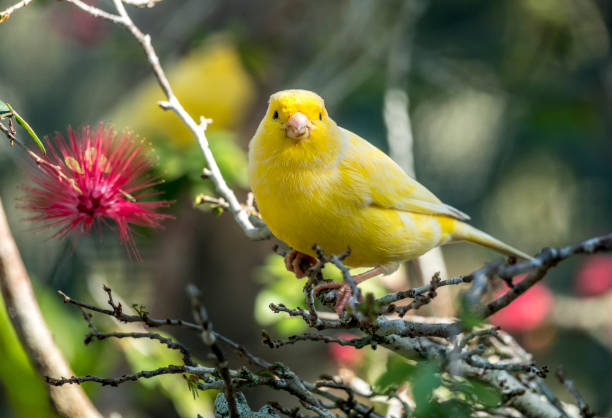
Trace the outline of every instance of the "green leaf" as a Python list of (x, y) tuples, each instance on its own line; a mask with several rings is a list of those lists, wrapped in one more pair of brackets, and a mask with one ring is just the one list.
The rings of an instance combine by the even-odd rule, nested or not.
[(418, 418), (427, 418), (431, 417), (448, 418), (469, 418), (473, 416), (472, 409), (469, 404), (457, 399), (452, 399), (447, 401), (439, 403), (437, 402), (429, 404), (426, 410), (421, 410), (417, 409), (414, 416)]
[(462, 298), (460, 310), (458, 315), (464, 329), (464, 330), (469, 331), (484, 324), (485, 323), (484, 318), (477, 313), (473, 308), (474, 307), (469, 306), (465, 298)]
[(9, 104), (5, 104), (13, 114), (16, 120), (28, 133), (36, 143), (42, 152), (46, 154), (45, 148), (41, 141), (33, 130), (27, 122), (16, 112), (14, 110)]
[(439, 367), (435, 362), (420, 362), (410, 382), (411, 387), (417, 409), (424, 412), (429, 409), (431, 397), (435, 389), (439, 387), (442, 383), (439, 371)]
[(11, 110), (8, 105), (1, 100), (0, 101), (0, 117), (5, 116), (3, 115), (10, 114), (11, 112)]
[(373, 387), (375, 392), (385, 393), (391, 389), (397, 388), (403, 383), (407, 382), (410, 377), (414, 374), (418, 366), (405, 361), (397, 356), (391, 356), (388, 361), (386, 371), (379, 376), (374, 383)]
[(457, 385), (457, 389), (465, 394), (470, 398), (486, 407), (495, 407), (499, 405), (502, 399), (501, 394), (498, 389), (484, 382), (473, 379), (468, 379), (464, 382), (462, 382)]

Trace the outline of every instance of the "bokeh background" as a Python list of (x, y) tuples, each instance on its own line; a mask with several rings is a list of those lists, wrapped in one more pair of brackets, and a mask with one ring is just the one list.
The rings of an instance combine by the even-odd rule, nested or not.
[[(334, 120), (388, 151), (383, 100), (391, 89), (405, 93), (414, 137), (415, 175), (443, 200), (472, 215), (473, 224), (532, 254), (545, 246), (558, 246), (612, 231), (612, 114), (611, 3), (604, 0), (554, 0), (330, 1), (165, 0), (152, 9), (129, 9), (137, 23), (151, 35), (177, 96), (194, 116), (203, 115), (214, 120), (208, 131), (212, 147), (226, 177), (244, 200), (247, 190), (246, 149), (271, 93), (284, 88), (307, 88), (322, 94)], [(272, 255), (273, 242), (248, 242), (229, 215), (193, 207), (197, 193), (212, 193), (211, 185), (200, 178), (204, 164), (194, 140), (174, 115), (164, 113), (154, 103), (163, 98), (139, 46), (126, 30), (93, 18), (64, 2), (38, 1), (0, 25), (0, 99), (9, 103), (42, 135), (104, 120), (148, 139), (157, 152), (164, 198), (176, 201), (170, 211), (175, 217), (163, 231), (140, 231), (137, 241), (144, 262), (131, 261), (112, 232), (72, 241), (50, 240), (51, 231), (36, 231), (16, 206), (20, 185), (28, 183), (25, 153), (0, 142), (0, 194), (48, 324), (77, 374), (117, 375), (130, 370), (159, 367), (177, 360), (155, 344), (108, 341), (82, 345), (87, 328), (78, 311), (64, 304), (55, 293), (58, 288), (75, 297), (102, 304), (101, 283), (108, 283), (128, 306), (139, 303), (154, 316), (190, 318), (184, 285), (194, 282), (201, 288), (215, 328), (267, 358), (282, 360), (311, 380), (323, 373), (353, 373), (372, 382), (385, 368), (387, 354), (366, 349), (361, 356), (309, 342), (272, 352), (260, 343), (262, 327), (279, 336), (301, 331), (301, 321), (280, 318), (266, 311), (269, 301), (301, 304), (301, 284), (284, 271), (280, 257)], [(612, 255), (571, 259), (552, 271), (544, 281), (495, 318), (545, 365), (564, 366), (593, 408), (603, 414), (612, 411), (612, 306), (595, 312), (589, 308), (612, 298)], [(201, 394), (195, 401), (182, 378), (170, 376), (115, 387), (84, 386), (104, 414), (117, 413), (131, 417), (206, 416), (213, 394)], [(0, 321), (0, 417), (52, 417), (41, 380), (33, 372), (2, 307)], [(465, 274), (497, 256), (487, 250), (460, 244), (443, 249), (450, 274)], [(246, 393), (254, 408), (281, 395), (258, 389)], [(206, 357), (195, 335), (173, 332), (202, 358)], [(552, 376), (546, 380), (562, 399), (571, 399)], [(396, 279), (408, 286), (409, 267)], [(118, 325), (98, 319), (100, 326), (109, 330)], [(91, 2), (112, 9), (110, 0)], [(0, 10), (14, 1), (0, 0)]]

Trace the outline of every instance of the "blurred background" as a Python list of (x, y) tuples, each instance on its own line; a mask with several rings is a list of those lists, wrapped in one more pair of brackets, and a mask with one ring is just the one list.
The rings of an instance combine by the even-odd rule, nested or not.
[[(603, 0), (465, 0), (377, 2), (373, 0), (251, 2), (246, 0), (167, 0), (150, 9), (130, 9), (134, 19), (151, 36), (177, 96), (192, 115), (214, 119), (207, 135), (224, 174), (243, 201), (247, 193), (246, 158), (247, 144), (266, 108), (268, 95), (283, 88), (306, 88), (323, 95), (331, 117), (388, 152), (385, 106), (393, 96), (400, 112), (409, 109), (416, 177), (444, 201), (470, 214), (474, 225), (532, 254), (544, 247), (564, 245), (612, 231), (612, 112), (612, 61), (610, 50), (612, 4)], [(78, 311), (62, 303), (55, 290), (92, 303), (105, 304), (100, 284), (108, 283), (127, 306), (143, 304), (152, 316), (191, 318), (184, 285), (195, 282), (200, 288), (216, 329), (268, 359), (281, 360), (310, 380), (323, 373), (355, 375), (372, 382), (384, 370), (388, 353), (366, 349), (359, 353), (308, 342), (273, 351), (260, 344), (262, 328), (277, 336), (302, 331), (303, 322), (272, 315), (266, 307), (272, 301), (294, 306), (302, 304), (301, 283), (284, 270), (281, 258), (272, 254), (273, 241), (253, 242), (246, 239), (230, 215), (193, 207), (197, 193), (213, 194), (211, 184), (200, 178), (204, 162), (195, 141), (174, 115), (160, 111), (155, 102), (163, 98), (138, 43), (123, 29), (92, 17), (64, 2), (38, 1), (0, 25), (0, 99), (12, 105), (41, 136), (104, 120), (150, 140), (159, 158), (158, 175), (165, 179), (163, 198), (176, 201), (169, 211), (175, 216), (162, 231), (140, 231), (136, 241), (144, 262), (131, 262), (113, 232), (81, 238), (78, 243), (49, 239), (53, 231), (36, 231), (16, 206), (29, 164), (23, 152), (0, 143), (0, 194), (48, 324), (76, 373), (109, 376), (179, 361), (159, 345), (125, 341), (82, 344), (87, 327)], [(552, 270), (546, 279), (493, 318), (534, 354), (537, 362), (554, 368), (562, 364), (593, 408), (603, 414), (612, 412), (612, 255), (573, 258)], [(108, 388), (92, 384), (84, 386), (103, 413), (133, 417), (206, 416), (215, 394), (202, 393), (194, 400), (181, 376), (169, 376)], [(52, 417), (42, 383), (32, 370), (2, 307), (0, 320), (0, 417)], [(484, 249), (458, 243), (443, 249), (449, 275), (466, 274), (498, 255)], [(383, 285), (408, 287), (411, 275), (409, 267), (392, 279), (371, 284), (371, 291), (384, 292)], [(253, 408), (273, 399), (287, 399), (269, 390), (255, 389), (246, 393)], [(170, 330), (202, 359), (207, 356), (196, 336)], [(561, 399), (572, 399), (551, 375), (546, 381)], [(119, 325), (98, 318), (99, 327), (110, 330)], [(89, 1), (112, 11), (110, 0)], [(0, 0), (0, 10), (14, 4), (13, 0)], [(434, 308), (419, 313), (437, 315)]]

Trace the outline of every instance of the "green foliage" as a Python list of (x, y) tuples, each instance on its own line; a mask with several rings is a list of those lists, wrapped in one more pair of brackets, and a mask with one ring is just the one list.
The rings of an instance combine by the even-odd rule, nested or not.
[[(0, 356), (0, 381), (8, 403), (15, 412), (17, 417), (50, 417), (55, 416), (51, 409), (44, 383), (40, 377), (33, 369), (17, 337), (7, 315), (2, 299), (0, 298)], [(57, 294), (42, 287), (36, 289), (36, 297), (46, 322), (50, 329), (57, 344), (76, 374), (105, 374), (117, 358), (101, 345), (93, 344), (85, 348), (82, 343), (83, 337), (88, 331), (87, 325), (77, 311), (65, 305)], [(83, 385), (90, 396), (95, 394), (99, 387), (95, 385)], [(0, 406), (0, 416), (3, 410)]]
[(482, 326), (485, 322), (484, 318), (476, 312), (475, 313), (474, 307), (468, 305), (465, 298), (461, 298), (461, 306), (459, 310), (458, 316), (461, 322), (462, 326), (465, 331), (470, 331), (475, 328)]
[(426, 362), (420, 362), (417, 367), (410, 380), (410, 385), (416, 406), (415, 415), (420, 416), (435, 416), (431, 411), (436, 409), (436, 402), (432, 398), (433, 391), (442, 385), (442, 381), (439, 372), (439, 366), (433, 362), (428, 361)]
[(21, 125), (27, 132), (37, 145), (44, 155), (47, 153), (43, 144), (37, 135), (28, 123), (7, 103), (1, 103), (8, 108), (19, 125)]
[(6, 103), (4, 103), (1, 99), (0, 101), (0, 118), (6, 115), (11, 113), (11, 110)]
[(307, 328), (306, 324), (299, 318), (291, 318), (284, 315), (278, 315), (273, 313), (269, 308), (269, 303), (282, 303), (288, 306), (295, 307), (299, 306), (304, 307), (304, 296), (302, 290), (305, 282), (302, 280), (297, 280), (293, 274), (286, 270), (282, 257), (275, 255), (271, 255), (266, 260), (264, 265), (256, 270), (256, 280), (264, 285), (257, 295), (254, 306), (255, 310), (255, 318), (258, 324), (265, 326), (273, 324), (277, 333), (282, 336), (292, 335), (303, 331)]
[(390, 390), (396, 390), (399, 386), (408, 381), (410, 377), (414, 374), (417, 368), (417, 364), (413, 362), (409, 362), (396, 355), (392, 355), (388, 358), (386, 371), (380, 375), (373, 384), (373, 388), (375, 392), (384, 393), (388, 392)]
[(497, 389), (488, 384), (475, 379), (464, 379), (455, 377), (451, 379), (443, 378), (444, 374), (440, 370), (440, 365), (433, 361), (422, 361), (418, 362), (410, 361), (396, 355), (391, 355), (388, 360), (386, 369), (376, 380), (373, 385), (374, 392), (386, 393), (396, 391), (406, 384), (410, 387), (416, 406), (414, 417), (470, 417), (472, 409), (476, 406), (483, 408), (493, 408), (499, 406), (501, 399), (501, 395)]
[(485, 407), (498, 407), (502, 399), (501, 394), (496, 388), (484, 382), (469, 378), (464, 381), (457, 383), (454, 388), (464, 394), (470, 400), (476, 403), (482, 404)]
[[(0, 377), (1, 387), (9, 408), (19, 417), (54, 417), (50, 405), (43, 382), (32, 367), (25, 352), (20, 343), (9, 319), (2, 298), (0, 297), (0, 351)], [(0, 406), (0, 414), (2, 413), (4, 406)]]

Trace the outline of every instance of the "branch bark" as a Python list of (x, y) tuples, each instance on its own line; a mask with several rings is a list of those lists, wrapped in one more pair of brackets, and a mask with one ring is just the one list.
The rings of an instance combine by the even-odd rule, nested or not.
[[(36, 301), (28, 275), (8, 225), (1, 198), (0, 200), (0, 285), (8, 314), (20, 340), (27, 353), (30, 360), (40, 376), (71, 376), (73, 372), (54, 342), (51, 334), (44, 321)], [(72, 386), (63, 388), (47, 386), (50, 398), (53, 406), (61, 417), (73, 417), (103, 418), (80, 387)]]

